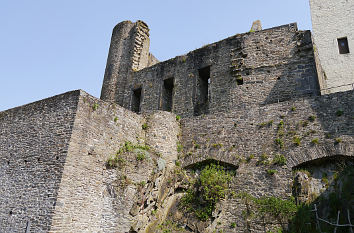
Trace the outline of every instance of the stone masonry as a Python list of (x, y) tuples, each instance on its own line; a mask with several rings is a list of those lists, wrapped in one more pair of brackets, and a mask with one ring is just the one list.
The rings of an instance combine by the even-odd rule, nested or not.
[[(119, 56), (113, 48), (129, 50), (128, 46), (122, 47), (115, 40), (118, 31), (122, 33), (125, 28), (119, 29), (128, 22), (124, 22), (117, 25), (113, 32), (111, 47), (108, 59), (107, 67), (123, 67), (129, 66), (129, 72), (113, 72), (110, 68), (106, 69), (101, 98), (105, 100), (119, 99), (118, 103), (125, 107), (134, 111), (143, 112), (158, 110), (169, 110), (181, 116), (189, 116), (229, 111), (236, 108), (241, 108), (246, 105), (259, 105), (278, 102), (304, 96), (318, 95), (319, 91), (310, 31), (298, 31), (295, 23), (265, 30), (236, 35), (221, 41), (208, 45), (184, 55), (150, 66), (147, 56), (140, 56), (140, 61), (144, 66), (133, 66), (133, 62), (138, 60), (137, 49), (132, 50), (134, 59), (128, 56), (124, 58), (132, 60), (112, 60), (112, 57)], [(170, 80), (170, 106), (166, 109), (164, 104), (166, 84), (166, 80)], [(108, 98), (105, 93), (113, 93), (118, 86), (119, 93), (124, 92), (123, 96)], [(118, 84), (109, 83), (117, 74), (121, 75), (119, 82), (126, 82)], [(134, 96), (134, 91), (139, 89), (141, 94), (137, 97)], [(134, 105), (135, 97), (139, 99), (137, 109)], [(144, 48), (148, 49), (147, 44)]]
[[(239, 34), (161, 63), (149, 51), (149, 28), (144, 22), (123, 21), (114, 28), (100, 100), (81, 90), (77, 90), (5, 111), (0, 113), (0, 232), (117, 232), (121, 233), (200, 232), (274, 232), (280, 228), (286, 229), (287, 224), (277, 219), (266, 219), (249, 214), (251, 205), (235, 194), (242, 192), (258, 198), (270, 196), (285, 199), (295, 195), (296, 200), (308, 201), (314, 195), (324, 198), (333, 187), (323, 181), (324, 174), (334, 177), (334, 164), (343, 162), (352, 166), (354, 158), (354, 90), (320, 96), (321, 81), (317, 77), (319, 66), (317, 52), (313, 48), (310, 31), (298, 31), (295, 23), (274, 28)], [(210, 219), (202, 222), (190, 213), (182, 212), (179, 204), (193, 177), (198, 177), (201, 167), (212, 162), (221, 164), (233, 174), (229, 186), (230, 193), (218, 203)], [(312, 167), (316, 176), (312, 178), (298, 171), (294, 180), (294, 170)], [(280, 165), (271, 162), (278, 155), (283, 155), (287, 162)], [(348, 210), (354, 217), (354, 208), (349, 205)], [(113, 158), (116, 166), (110, 164)], [(311, 183), (311, 187), (303, 185)]]

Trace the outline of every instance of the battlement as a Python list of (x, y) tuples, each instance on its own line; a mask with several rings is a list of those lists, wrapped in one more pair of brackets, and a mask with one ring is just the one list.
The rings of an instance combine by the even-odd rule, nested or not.
[[(125, 73), (119, 72), (120, 76), (117, 80), (117, 86), (107, 83), (108, 77), (114, 76), (111, 70), (106, 70), (101, 99), (108, 100), (116, 99), (118, 103), (124, 107), (136, 112), (148, 112), (156, 110), (171, 111), (182, 116), (189, 116), (229, 111), (236, 108), (241, 108), (246, 105), (261, 105), (284, 101), (289, 99), (315, 95), (319, 94), (319, 89), (310, 31), (298, 31), (296, 23), (273, 28), (236, 35), (200, 48), (183, 55), (160, 63), (148, 62), (148, 57), (140, 54), (148, 54), (148, 45), (143, 43), (141, 37), (148, 41), (148, 34), (138, 35), (134, 41), (134, 45), (140, 43), (138, 47), (131, 50), (131, 63)], [(116, 89), (117, 96), (107, 99), (104, 94), (108, 89)], [(111, 47), (119, 47), (115, 41), (117, 31), (114, 29)], [(142, 24), (145, 31), (147, 26), (139, 21), (135, 25)], [(108, 60), (110, 61), (113, 53), (111, 48)], [(123, 64), (118, 61), (112, 65), (120, 66)], [(139, 60), (142, 65), (135, 65)]]

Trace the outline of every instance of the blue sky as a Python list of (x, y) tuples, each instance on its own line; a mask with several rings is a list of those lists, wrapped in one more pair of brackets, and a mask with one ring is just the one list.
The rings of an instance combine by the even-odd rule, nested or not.
[(134, 0), (31, 0), (1, 0), (0, 5), (0, 75), (1, 86), (0, 97), (0, 111), (35, 101), (68, 91), (78, 89), (82, 89), (99, 98), (107, 58), (112, 28), (119, 22), (125, 20), (135, 21), (139, 19), (143, 20), (150, 26), (151, 52), (161, 61), (171, 58), (235, 34), (249, 31), (253, 21), (258, 19), (262, 21), (263, 29), (290, 23), (297, 22), (300, 30), (311, 29), (309, 0), (249, 0), (245, 1), (233, 0)]

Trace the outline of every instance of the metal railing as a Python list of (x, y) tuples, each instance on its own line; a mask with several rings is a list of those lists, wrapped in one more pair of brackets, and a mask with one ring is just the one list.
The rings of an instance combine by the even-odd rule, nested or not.
[(339, 224), (340, 212), (339, 210), (337, 214), (337, 219), (336, 223), (332, 223), (326, 220), (319, 217), (318, 212), (317, 206), (315, 203), (314, 208), (315, 209), (311, 211), (314, 212), (315, 212), (316, 218), (316, 228), (322, 233), (320, 226), (320, 221), (335, 227), (334, 229), (334, 233), (336, 233), (338, 227), (348, 227), (350, 231), (347, 232), (353, 233), (353, 229), (354, 225), (351, 224), (350, 215), (350, 213), (348, 209), (347, 210), (347, 214), (348, 224)]

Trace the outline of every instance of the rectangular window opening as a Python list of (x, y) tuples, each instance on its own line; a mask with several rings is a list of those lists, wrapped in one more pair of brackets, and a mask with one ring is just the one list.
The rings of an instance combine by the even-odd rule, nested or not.
[(338, 40), (339, 53), (342, 54), (348, 54), (349, 52), (349, 47), (347, 37), (342, 37), (344, 38), (340, 38), (336, 39)]
[(142, 88), (138, 88), (138, 89), (133, 90), (132, 99), (131, 110), (134, 112), (138, 113), (140, 112), (141, 96)]
[(173, 99), (174, 82), (174, 78), (167, 78), (169, 79), (165, 79), (163, 83), (162, 98), (162, 110), (165, 111), (172, 111)]
[(198, 70), (199, 75), (197, 80), (196, 97), (196, 101), (194, 111), (194, 115), (197, 116), (204, 114), (207, 114), (209, 109), (209, 95), (210, 75), (210, 66), (208, 66)]

